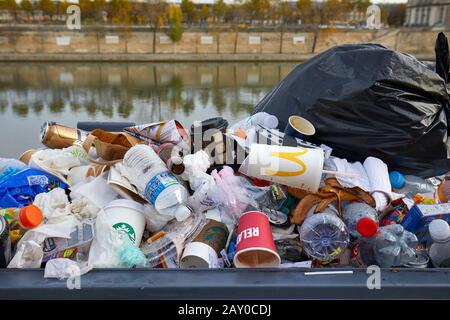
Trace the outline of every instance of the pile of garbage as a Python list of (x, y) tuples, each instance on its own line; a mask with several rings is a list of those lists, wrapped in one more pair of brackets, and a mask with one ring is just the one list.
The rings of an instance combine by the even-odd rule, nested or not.
[(447, 222), (450, 218), (450, 180), (443, 176), (426, 179), (391, 171), (383, 161), (374, 157), (352, 163), (332, 155), (332, 149), (325, 145), (317, 146), (305, 140), (316, 132), (313, 124), (300, 116), (291, 116), (288, 127), (282, 132), (277, 129), (279, 119), (261, 111), (230, 126), (225, 119), (216, 118), (194, 123), (189, 133), (178, 121), (173, 120), (122, 128), (112, 133), (99, 128), (89, 131), (46, 122), (40, 135), (44, 148), (26, 151), (19, 159), (0, 158), (0, 184), (1, 268), (45, 268), (45, 277), (64, 278), (85, 273), (94, 268), (168, 268), (353, 267), (357, 268), (367, 266), (420, 268), (450, 266), (450, 228)]
[[(42, 148), (26, 151), (17, 159), (0, 158), (0, 268), (45, 268), (45, 277), (65, 278), (83, 274), (95, 268), (290, 268), (359, 268), (372, 265), (383, 267), (416, 268), (450, 267), (450, 176), (448, 172), (447, 111), (450, 105), (444, 79), (413, 58), (376, 45), (354, 45), (334, 48), (299, 66), (256, 107), (252, 115), (231, 125), (221, 117), (194, 122), (188, 130), (177, 120), (143, 124), (94, 123), (87, 128), (74, 128), (55, 123), (45, 123), (41, 131)], [(369, 61), (374, 64), (369, 69), (363, 64)], [(413, 83), (419, 78), (423, 89)], [(308, 81), (313, 88), (306, 88)]]

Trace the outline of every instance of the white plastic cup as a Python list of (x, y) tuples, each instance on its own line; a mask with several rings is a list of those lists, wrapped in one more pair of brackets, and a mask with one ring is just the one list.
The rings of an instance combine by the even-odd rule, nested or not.
[(145, 226), (144, 206), (139, 203), (128, 199), (119, 199), (111, 202), (103, 209), (106, 219), (113, 228), (117, 230), (126, 232), (131, 241), (137, 246), (139, 246), (142, 239)]
[(239, 170), (243, 174), (260, 179), (266, 180), (281, 184), (298, 188), (315, 193), (317, 192), (320, 184), (322, 174), (324, 158), (324, 150), (305, 148), (270, 145), (254, 144), (250, 147), (249, 155), (244, 161)]

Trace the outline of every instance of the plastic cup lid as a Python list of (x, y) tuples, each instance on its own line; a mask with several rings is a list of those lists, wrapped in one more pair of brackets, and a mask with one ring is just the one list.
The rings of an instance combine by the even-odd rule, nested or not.
[(138, 211), (144, 212), (144, 206), (141, 204), (133, 200), (127, 199), (116, 199), (109, 203), (105, 208), (115, 206), (121, 206), (130, 208), (134, 209)]
[(370, 237), (374, 236), (377, 232), (378, 231), (378, 227), (377, 223), (373, 219), (366, 217), (359, 220), (356, 226), (357, 231), (364, 237)]
[(40, 208), (34, 205), (30, 205), (23, 207), (20, 211), (20, 222), (22, 226), (28, 229), (34, 228), (41, 224), (42, 220), (43, 220), (43, 216), (42, 212)]
[(441, 219), (436, 219), (432, 221), (431, 221), (429, 225), (429, 232), (431, 237), (434, 241), (439, 242), (445, 241), (450, 238), (450, 227), (446, 221)]

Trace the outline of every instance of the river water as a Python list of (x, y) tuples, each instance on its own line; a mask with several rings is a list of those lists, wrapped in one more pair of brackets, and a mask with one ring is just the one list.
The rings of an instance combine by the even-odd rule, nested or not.
[(143, 123), (169, 119), (178, 119), (187, 129), (195, 121), (217, 116), (222, 116), (232, 123), (248, 114), (258, 102), (267, 93), (295, 67), (295, 63), (0, 63), (0, 116), (2, 120), (0, 128), (0, 157), (17, 157), (27, 149), (40, 147), (39, 134), (42, 123), (46, 121), (53, 121), (75, 127), (78, 121), (96, 120), (101, 121), (128, 121)]

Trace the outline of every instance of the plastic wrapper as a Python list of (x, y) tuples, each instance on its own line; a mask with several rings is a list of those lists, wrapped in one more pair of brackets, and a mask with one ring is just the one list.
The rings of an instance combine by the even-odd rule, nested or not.
[(171, 222), (163, 229), (164, 235), (154, 241), (146, 242), (142, 247), (142, 251), (146, 257), (146, 262), (145, 266), (150, 268), (159, 267), (166, 268), (171, 266), (176, 267), (178, 264), (178, 260), (185, 245), (193, 239), (206, 223), (207, 221), (203, 214), (195, 214), (181, 222), (175, 220)]

